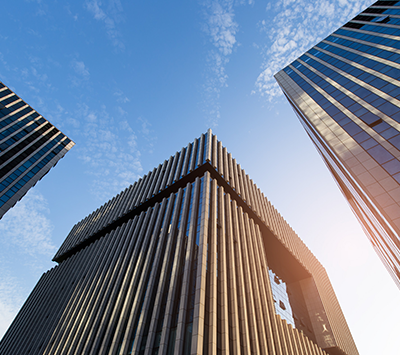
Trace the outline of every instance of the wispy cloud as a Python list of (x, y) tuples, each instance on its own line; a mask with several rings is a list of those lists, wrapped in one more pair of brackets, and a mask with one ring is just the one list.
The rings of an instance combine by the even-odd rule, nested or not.
[(203, 2), (204, 15), (205, 21), (203, 25), (203, 30), (207, 35), (212, 45), (207, 55), (207, 71), (205, 76), (204, 95), (205, 112), (207, 117), (207, 125), (213, 127), (217, 126), (220, 115), (220, 108), (219, 99), (222, 88), (227, 86), (227, 81), (228, 77), (225, 71), (225, 67), (234, 48), (237, 43), (236, 36), (238, 29), (238, 25), (234, 19), (234, 1), (228, 0), (212, 0)]
[[(30, 286), (48, 266), (47, 262), (54, 255), (56, 248), (52, 240), (52, 235), (53, 227), (48, 217), (49, 213), (46, 199), (38, 192), (33, 187), (15, 206), (6, 213), (0, 221), (0, 267), (1, 271), (0, 276), (0, 339), (6, 330), (14, 317), (21, 306), (29, 291)], [(18, 266), (13, 262), (19, 259), (19, 264), (23, 266), (23, 270), (18, 269)]]
[(146, 148), (148, 152), (148, 153), (152, 154), (153, 152), (154, 146), (156, 145), (157, 137), (156, 137), (151, 124), (146, 118), (140, 117), (137, 119), (139, 123), (141, 128), (140, 133), (141, 133), (141, 137), (146, 141)]
[(35, 15), (38, 16), (43, 16), (47, 15), (48, 11), (48, 6), (45, 1), (44, 3), (42, 0), (25, 0), (28, 2), (33, 3), (37, 3), (37, 9)]
[(12, 209), (8, 211), (2, 219), (0, 225), (0, 239), (2, 245), (13, 245), (19, 248), (19, 251), (32, 257), (34, 257), (39, 254), (52, 256), (56, 249), (55, 245), (52, 242), (52, 226), (49, 219), (46, 216), (49, 212), (47, 208), (47, 202), (44, 197), (33, 189), (31, 189), (22, 200), (17, 203)]
[(260, 30), (267, 36), (267, 41), (262, 47), (262, 54), (264, 59), (261, 67), (262, 71), (256, 80), (254, 93), (257, 92), (271, 100), (275, 97), (282, 94), (273, 77), (273, 75), (351, 18), (371, 3), (371, 0), (335, 0), (331, 1), (323, 0), (281, 0), (272, 5), (269, 3), (266, 9), (266, 19), (262, 20), (259, 25)]
[(0, 340), (6, 331), (17, 313), (23, 302), (23, 292), (21, 292), (21, 288), (18, 286), (17, 279), (5, 273), (5, 270), (2, 270), (2, 275), (0, 278)]
[(91, 12), (95, 19), (104, 23), (108, 37), (111, 41), (114, 46), (120, 50), (124, 50), (125, 46), (121, 38), (122, 36), (120, 32), (116, 29), (116, 23), (123, 21), (123, 15), (122, 17), (123, 9), (120, 0), (110, 0), (108, 4), (108, 9), (107, 13), (106, 13), (100, 0), (88, 0), (84, 3), (88, 11)]
[(84, 83), (88, 81), (90, 77), (90, 73), (88, 68), (83, 61), (77, 60), (78, 59), (74, 59), (70, 61), (70, 66), (73, 70), (69, 76), (69, 79), (73, 86), (78, 87), (82, 86)]
[(87, 78), (90, 76), (88, 68), (85, 65), (83, 61), (72, 60), (72, 65), (76, 73), (81, 76), (85, 78)]
[(69, 4), (68, 4), (64, 6), (64, 8), (69, 16), (71, 16), (74, 20), (75, 21), (79, 20), (78, 19), (78, 14), (73, 14), (72, 12)]
[(74, 115), (74, 124), (77, 129), (73, 135), (78, 144), (76, 148), (80, 154), (80, 158), (87, 167), (86, 173), (92, 176), (91, 191), (97, 198), (103, 201), (134, 182), (140, 176), (142, 169), (140, 158), (140, 152), (137, 146), (137, 137), (135, 132), (127, 120), (123, 120), (119, 117), (115, 118), (110, 114), (105, 105), (98, 109), (93, 109), (85, 104), (80, 104)]
[(130, 101), (130, 100), (121, 90), (117, 90), (113, 95), (117, 97), (117, 102), (120, 103), (126, 103)]

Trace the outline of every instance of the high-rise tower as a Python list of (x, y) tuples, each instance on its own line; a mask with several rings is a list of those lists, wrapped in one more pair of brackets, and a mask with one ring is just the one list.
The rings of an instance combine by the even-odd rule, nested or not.
[(400, 287), (400, 1), (378, 1), (372, 5), (278, 73), (275, 77), (311, 139), (314, 143), (380, 257), (396, 282)]
[(74, 226), (53, 259), (60, 264), (43, 275), (0, 343), (0, 354), (243, 354), (357, 355), (357, 350), (324, 268), (221, 143), (210, 131), (184, 148)]
[(0, 82), (0, 218), (25, 195), (27, 191), (49, 171), (72, 147), (74, 143), (21, 99), (10, 89)]

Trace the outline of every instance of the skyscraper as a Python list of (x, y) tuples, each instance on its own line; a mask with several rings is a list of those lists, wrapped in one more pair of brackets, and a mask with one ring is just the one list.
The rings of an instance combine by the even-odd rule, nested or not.
[(0, 343), (0, 354), (244, 354), (309, 354), (354, 355), (358, 352), (324, 268), (253, 182), (214, 134), (209, 130), (108, 202), (75, 225), (54, 257), (58, 265), (43, 275)]
[(37, 183), (66, 153), (75, 144), (21, 99), (0, 81), (0, 218), (24, 196), (29, 189)]
[(378, 1), (312, 48), (299, 58), (279, 72), (275, 77), (306, 131), (314, 143), (372, 243), (374, 248), (398, 285), (400, 286), (400, 29), (400, 1)]

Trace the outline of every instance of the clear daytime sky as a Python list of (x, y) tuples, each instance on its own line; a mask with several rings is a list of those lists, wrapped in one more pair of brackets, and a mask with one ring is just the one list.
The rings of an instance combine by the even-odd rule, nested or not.
[(155, 1), (91, 0), (15, 0), (3, 2), (1, 13), (0, 46), (0, 80), (74, 141), (76, 145), (23, 199), (0, 220), (0, 337), (3, 335), (42, 273), (55, 265), (51, 259), (74, 224), (210, 128), (218, 137), (326, 268), (357, 346), (361, 355), (399, 354), (400, 292), (377, 256), (323, 162), (273, 78), (275, 73), (373, 2), (362, 0), (255, 0), (243, 1), (217, 0)]

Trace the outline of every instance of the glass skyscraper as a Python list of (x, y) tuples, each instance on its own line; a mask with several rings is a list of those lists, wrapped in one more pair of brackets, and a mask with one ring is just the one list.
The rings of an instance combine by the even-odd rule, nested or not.
[(68, 151), (74, 143), (21, 99), (10, 89), (0, 82), (0, 218), (19, 200), (24, 196), (29, 189), (49, 171)]
[(339, 304), (324, 268), (217, 138), (210, 130), (170, 157), (136, 182), (75, 225), (54, 257), (58, 264), (42, 276), (0, 343), (0, 354), (120, 354), (168, 355), (173, 354), (238, 354), (357, 355), (357, 350)]
[(400, 287), (400, 1), (378, 1), (308, 51), (292, 63), (276, 74), (275, 77), (311, 139), (321, 155), (377, 252), (396, 282)]

